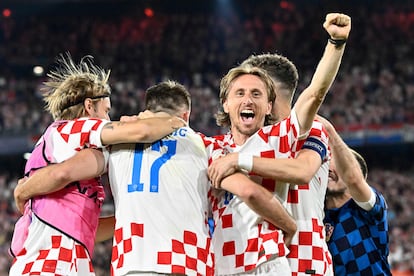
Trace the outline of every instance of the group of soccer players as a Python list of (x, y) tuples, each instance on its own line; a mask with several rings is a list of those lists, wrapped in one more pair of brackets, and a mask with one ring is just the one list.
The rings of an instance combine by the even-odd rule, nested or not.
[[(218, 125), (229, 128), (228, 134), (208, 137), (189, 128), (191, 97), (185, 87), (175, 81), (164, 81), (147, 89), (145, 99), (145, 111), (136, 116), (125, 117), (119, 122), (110, 122), (108, 114), (110, 107), (109, 73), (84, 60), (77, 65), (69, 58), (63, 60), (61, 69), (51, 72), (45, 100), (56, 121), (47, 129), (37, 144), (26, 165), (27, 178), (21, 179), (15, 190), (16, 204), (23, 215), (16, 225), (11, 250), (15, 258), (9, 275), (94, 275), (91, 259), (95, 240), (113, 239), (111, 275), (366, 275), (391, 274), (386, 258), (388, 253), (386, 206), (383, 197), (366, 183), (363, 158), (349, 149), (326, 118), (315, 117), (337, 74), (351, 28), (350, 16), (338, 13), (327, 14), (323, 27), (329, 35), (325, 50), (309, 85), (301, 94), (292, 109), (291, 104), (298, 80), (297, 69), (287, 58), (277, 54), (253, 55), (225, 75), (220, 84), (221, 109), (216, 115)], [(115, 206), (115, 216), (98, 218), (104, 195), (99, 176), (108, 173)], [(215, 230), (211, 236), (208, 221), (212, 217)]]

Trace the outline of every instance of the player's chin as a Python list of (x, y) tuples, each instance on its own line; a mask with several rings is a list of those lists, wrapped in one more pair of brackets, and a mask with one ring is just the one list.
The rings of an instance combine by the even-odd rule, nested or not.
[(239, 132), (244, 135), (249, 136), (251, 136), (256, 133), (259, 128), (259, 127), (252, 125), (243, 125), (239, 128)]
[(326, 192), (326, 196), (339, 196), (344, 194), (346, 190), (346, 188), (341, 188), (336, 186), (338, 185), (334, 185), (330, 186), (329, 183)]

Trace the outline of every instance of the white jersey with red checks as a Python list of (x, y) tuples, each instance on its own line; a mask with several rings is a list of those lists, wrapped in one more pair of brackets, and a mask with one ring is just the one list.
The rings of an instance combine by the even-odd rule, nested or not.
[[(24, 215), (19, 219), (14, 230), (12, 241), (11, 252), (15, 257), (14, 264), (18, 267), (26, 266), (26, 270), (30, 272), (29, 266), (33, 259), (40, 257), (48, 264), (49, 270), (56, 268), (56, 258), (51, 255), (44, 255), (50, 248), (38, 248), (38, 250), (32, 250), (30, 241), (35, 240), (38, 245), (48, 245), (51, 238), (46, 232), (41, 235), (33, 231), (32, 223), (35, 215), (38, 219), (40, 224), (46, 224), (57, 230), (62, 234), (82, 245), (91, 255), (93, 251), (94, 241), (101, 207), (105, 194), (99, 177), (70, 184), (58, 191), (47, 195), (31, 198), (31, 204), (27, 204)], [(52, 163), (58, 163), (68, 159), (84, 148), (103, 148), (100, 137), (101, 130), (108, 121), (99, 119), (85, 118), (60, 121), (53, 122), (38, 141), (26, 164), (25, 173), (30, 175), (40, 168)], [(13, 270), (20, 276), (22, 271)], [(56, 244), (53, 244), (53, 248), (58, 248)]]
[[(243, 273), (254, 269), (259, 265), (273, 258), (286, 256), (287, 252), (283, 239), (282, 231), (261, 218), (253, 211), (238, 197), (228, 192), (211, 191), (210, 196), (215, 224), (215, 228), (212, 241), (215, 255), (216, 273), (220, 275)], [(236, 147), (230, 134), (216, 137), (216, 143), (226, 148), (228, 152), (237, 151), (257, 156), (271, 158), (288, 158), (293, 155), (292, 151), (298, 143), (299, 126), (294, 109), (288, 118), (275, 125), (267, 126), (261, 129), (247, 140), (243, 146)], [(287, 185), (277, 185), (275, 180), (267, 179), (251, 174), (252, 179), (285, 200), (287, 196)]]
[(52, 227), (42, 222), (34, 214), (30, 227), (31, 234), (25, 241), (25, 247), (19, 253), (9, 272), (9, 276), (29, 276), (33, 275), (52, 276), (60, 275), (71, 276), (93, 276), (95, 275), (91, 259), (86, 249), (83, 245)]
[(208, 219), (209, 204), (207, 195), (210, 185), (207, 176), (208, 157), (203, 140), (199, 134), (195, 133), (192, 129), (186, 127), (179, 129), (172, 134), (152, 144), (129, 144), (112, 146), (108, 169), (110, 183), (114, 198), (116, 221), (113, 245), (111, 268), (113, 275), (124, 275), (130, 273), (144, 272), (171, 273), (190, 275), (213, 275), (213, 255), (211, 249), (211, 239), (209, 234)]
[(303, 142), (302, 149), (309, 149), (315, 151), (320, 155), (322, 165), (309, 183), (298, 185), (290, 184), (286, 208), (296, 220), (298, 229), (289, 248), (290, 251), (287, 257), (292, 270), (292, 276), (304, 275), (333, 275), (332, 266), (332, 260), (325, 238), (325, 233), (323, 220), (324, 216), (324, 200), (327, 187), (329, 170), (329, 161), (328, 139), (326, 131), (320, 122), (314, 121), (308, 137)]

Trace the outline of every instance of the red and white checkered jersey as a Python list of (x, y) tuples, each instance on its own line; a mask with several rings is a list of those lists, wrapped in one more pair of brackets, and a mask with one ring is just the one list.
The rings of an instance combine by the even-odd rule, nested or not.
[(69, 237), (53, 227), (41, 221), (34, 215), (30, 226), (28, 238), (24, 242), (24, 247), (15, 258), (8, 275), (11, 276), (30, 276), (34, 275), (51, 276), (61, 275), (70, 276), (95, 276), (91, 258), (86, 248), (77, 241)]
[(302, 149), (310, 149), (316, 151), (321, 157), (321, 166), (309, 183), (298, 185), (290, 184), (286, 208), (296, 220), (298, 229), (289, 248), (290, 252), (287, 257), (291, 267), (293, 276), (302, 275), (333, 275), (332, 268), (332, 260), (325, 238), (325, 233), (323, 220), (324, 216), (324, 200), (327, 187), (329, 170), (329, 160), (328, 139), (326, 131), (320, 122), (314, 121), (312, 128), (308, 137), (303, 143)]
[[(236, 196), (224, 191), (219, 193), (212, 191), (210, 196), (215, 224), (215, 229), (212, 240), (215, 256), (216, 270), (217, 274), (232, 274), (245, 272), (253, 269), (262, 263), (277, 256), (285, 256), (287, 252), (281, 230), (261, 218)], [(289, 117), (277, 124), (264, 127), (250, 137), (241, 147), (235, 147), (230, 134), (216, 137), (217, 143), (223, 145), (228, 152), (237, 151), (267, 158), (288, 158), (294, 155), (292, 151), (298, 143), (299, 126), (294, 109)], [(251, 175), (252, 179), (286, 200), (287, 196), (287, 185), (278, 185), (275, 180), (262, 178), (256, 175)]]
[(72, 120), (62, 120), (53, 122), (47, 129), (37, 142), (32, 153), (27, 162), (25, 168), (25, 174), (29, 175), (33, 171), (50, 163), (59, 163), (70, 158), (78, 151), (84, 148), (101, 148), (103, 147), (100, 136), (102, 129), (109, 121), (103, 119), (87, 118), (79, 118)]
[(213, 275), (213, 254), (211, 248), (211, 239), (209, 234), (208, 219), (209, 204), (207, 195), (210, 187), (207, 175), (208, 157), (202, 137), (189, 128), (185, 127), (179, 129), (174, 133), (152, 144), (129, 144), (113, 146), (109, 161), (109, 179), (114, 198), (116, 218), (111, 267), (113, 275), (124, 275), (131, 271), (166, 273), (179, 273), (187, 275)]
[(78, 151), (84, 148), (103, 148), (100, 136), (103, 127), (108, 121), (103, 119), (87, 118), (79, 118), (79, 119), (64, 121), (59, 121), (55, 122), (56, 126), (56, 130), (51, 132), (51, 139), (47, 142), (52, 143), (48, 146), (52, 151), (49, 156), (49, 161), (53, 163), (59, 163), (71, 157)]
[[(29, 231), (32, 227), (33, 216), (29, 209), (40, 218), (41, 223), (47, 224), (73, 240), (78, 242), (87, 249), (90, 255), (92, 255), (100, 210), (105, 194), (99, 177), (93, 179), (80, 181), (68, 185), (63, 189), (50, 194), (31, 198), (31, 205), (27, 204), (25, 212), (16, 225), (13, 235), (11, 252), (16, 256), (15, 262), (17, 266), (28, 263), (32, 258), (37, 258), (40, 252), (46, 252), (47, 248), (40, 248), (36, 250), (30, 250), (22, 254), (25, 240), (35, 240), (40, 244), (48, 244), (50, 236), (44, 235), (39, 235)], [(59, 163), (73, 156), (80, 150), (84, 148), (99, 148), (103, 147), (101, 142), (100, 135), (102, 127), (110, 121), (99, 119), (81, 118), (73, 120), (56, 121), (51, 124), (39, 140), (26, 163), (25, 173), (30, 174), (50, 163)], [(56, 260), (54, 256), (45, 254), (44, 261), (53, 264)]]

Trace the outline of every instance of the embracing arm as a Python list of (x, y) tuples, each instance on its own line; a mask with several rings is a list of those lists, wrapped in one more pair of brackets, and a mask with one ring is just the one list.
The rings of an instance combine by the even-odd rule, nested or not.
[(150, 118), (137, 118), (134, 120), (124, 122), (120, 121), (116, 122), (110, 122), (103, 127), (101, 134), (101, 140), (103, 145), (126, 143), (151, 143), (160, 139), (171, 133), (181, 127), (185, 126), (186, 122), (182, 119), (178, 117), (165, 114), (160, 115), (160, 114)]
[(283, 231), (285, 239), (285, 243), (289, 245), (291, 240), (297, 229), (296, 222), (289, 214), (277, 198), (270, 192), (260, 185), (259, 185), (242, 173), (235, 173), (222, 180), (221, 185), (222, 188), (238, 196), (242, 200), (256, 213)]
[[(323, 55), (317, 67), (310, 84), (300, 95), (295, 105), (295, 109), (301, 130), (300, 135), (305, 134), (310, 128), (315, 115), (316, 115), (338, 72), (345, 47), (345, 43), (338, 47), (338, 46), (329, 41), (328, 41)], [(351, 20), (349, 16), (338, 13), (331, 13), (327, 15), (323, 26), (333, 40), (347, 40), (351, 29)]]
[(287, 182), (293, 184), (305, 184), (309, 182), (321, 166), (322, 162), (320, 155), (313, 150), (307, 149), (302, 149), (296, 158), (283, 158), (279, 159), (267, 158), (253, 157), (253, 165), (252, 172), (253, 172), (263, 177), (275, 179), (279, 181)]
[[(273, 158), (267, 158), (248, 155), (240, 158), (252, 158), (252, 166), (251, 171), (260, 176), (294, 184), (305, 184), (309, 182), (320, 167), (322, 163), (320, 155), (313, 150), (307, 149), (301, 149), (296, 159), (282, 158), (277, 159)], [(214, 187), (220, 188), (222, 179), (227, 176), (243, 168), (239, 167), (239, 157), (244, 153), (230, 153), (213, 161), (210, 165), (208, 169), (209, 176)]]
[(19, 211), (23, 213), (25, 202), (32, 197), (51, 193), (59, 190), (66, 186), (69, 183), (83, 179), (90, 179), (101, 175), (105, 170), (105, 164), (103, 154), (101, 151), (93, 149), (83, 149), (71, 158), (61, 163), (50, 165), (38, 170), (28, 178), (20, 179), (14, 191), (14, 196), (16, 205)]

